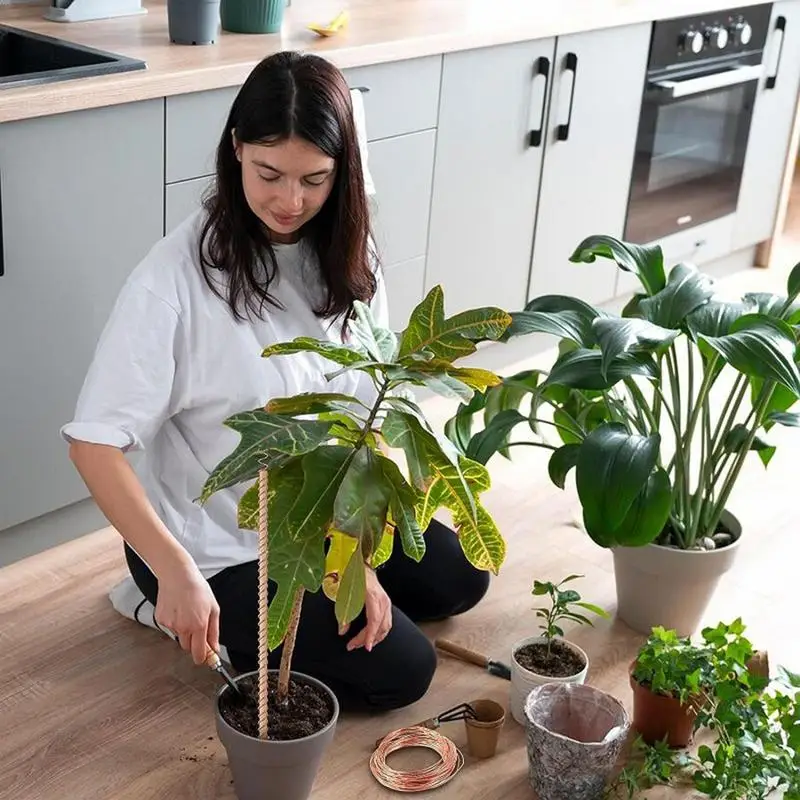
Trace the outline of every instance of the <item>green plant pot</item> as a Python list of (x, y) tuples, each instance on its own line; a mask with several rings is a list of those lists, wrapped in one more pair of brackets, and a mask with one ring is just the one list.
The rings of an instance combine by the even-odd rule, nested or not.
[(258, 34), (271, 34), (280, 32), (287, 3), (286, 0), (221, 0), (220, 14), (222, 29), (228, 32)]

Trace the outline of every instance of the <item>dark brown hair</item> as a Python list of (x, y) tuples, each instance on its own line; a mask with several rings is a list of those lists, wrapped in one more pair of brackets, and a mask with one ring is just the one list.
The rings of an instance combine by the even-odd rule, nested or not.
[(236, 318), (244, 319), (241, 306), (261, 317), (265, 303), (281, 307), (268, 291), (278, 267), (267, 229), (249, 207), (244, 194), (240, 163), (236, 156), (231, 131), (241, 143), (271, 143), (295, 136), (313, 144), (336, 162), (332, 192), (314, 218), (304, 225), (301, 236), (314, 248), (327, 291), (327, 300), (314, 312), (321, 317), (351, 316), (355, 299), (370, 302), (377, 286), (373, 269), (377, 258), (371, 247), (369, 216), (358, 140), (353, 117), (350, 90), (342, 73), (334, 65), (316, 55), (282, 52), (265, 58), (254, 68), (234, 100), (218, 144), (216, 159), (216, 184), (203, 202), (207, 215), (200, 239), (200, 261), (207, 284), (221, 297), (209, 270), (224, 271), (228, 276), (227, 302)]

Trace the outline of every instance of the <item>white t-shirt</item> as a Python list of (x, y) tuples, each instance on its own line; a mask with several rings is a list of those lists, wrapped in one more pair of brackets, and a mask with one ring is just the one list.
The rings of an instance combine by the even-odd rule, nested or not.
[[(136, 470), (154, 507), (168, 529), (182, 543), (207, 578), (226, 567), (257, 558), (257, 535), (237, 527), (237, 502), (247, 487), (243, 485), (219, 491), (201, 506), (197, 499), (211, 470), (238, 445), (239, 434), (222, 424), (232, 414), (265, 406), (269, 399), (312, 391), (345, 392), (370, 403), (376, 398), (373, 384), (365, 374), (351, 371), (328, 382), (323, 374), (338, 369), (336, 364), (309, 352), (263, 358), (260, 353), (268, 345), (304, 335), (341, 343), (341, 321), (320, 320), (312, 311), (323, 288), (316, 258), (303, 242), (275, 247), (279, 273), (269, 290), (284, 308), (265, 307), (263, 320), (236, 321), (225, 300), (213, 293), (202, 275), (197, 251), (204, 211), (198, 211), (158, 243), (128, 277), (101, 336), (77, 403), (74, 419), (60, 430), (64, 438), (116, 446), (125, 451), (142, 451)], [(378, 270), (378, 289), (370, 307), (378, 324), (389, 326), (384, 282)]]

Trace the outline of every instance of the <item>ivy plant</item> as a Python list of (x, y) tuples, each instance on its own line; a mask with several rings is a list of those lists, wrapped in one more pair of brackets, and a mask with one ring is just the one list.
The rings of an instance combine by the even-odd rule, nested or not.
[[(548, 295), (536, 298), (516, 314), (503, 339), (542, 333), (556, 336), (559, 349), (550, 369), (518, 372), (464, 401), (446, 427), (447, 435), (466, 457), (484, 464), (498, 452), (509, 458), (511, 446), (534, 446), (550, 450), (549, 476), (561, 489), (573, 468), (586, 532), (601, 547), (638, 546), (654, 542), (682, 549), (713, 549), (731, 544), (732, 534), (721, 521), (748, 454), (755, 452), (766, 467), (775, 452), (768, 435), (774, 425), (800, 426), (800, 413), (793, 410), (800, 396), (797, 331), (800, 324), (800, 263), (789, 274), (785, 295), (752, 292), (733, 302), (718, 296), (711, 278), (689, 264), (679, 263), (666, 273), (660, 246), (641, 246), (600, 234), (581, 241), (569, 260), (587, 265), (604, 258), (638, 277), (642, 288), (617, 316), (572, 296)], [(510, 441), (513, 430), (525, 428), (527, 438)], [(476, 418), (482, 417), (484, 428), (474, 433)]]
[[(247, 410), (225, 419), (225, 425), (240, 435), (237, 447), (212, 470), (202, 490), (201, 503), (224, 488), (245, 484), (238, 508), (238, 526), (247, 531), (259, 530), (259, 472), (268, 471), (267, 509), (270, 577), (278, 586), (269, 606), (267, 647), (272, 651), (285, 642), (279, 680), (279, 697), (286, 698), (294, 639), (304, 592), (324, 591), (333, 602), (336, 620), (343, 625), (357, 618), (365, 603), (366, 567), (377, 568), (391, 556), (397, 536), (406, 555), (418, 562), (425, 554), (424, 532), (438, 508), (449, 508), (463, 553), (475, 567), (497, 573), (505, 557), (505, 542), (479, 497), (491, 484), (486, 467), (458, 452), (448, 439), (434, 431), (419, 405), (410, 397), (410, 386), (425, 386), (444, 396), (468, 401), (474, 392), (499, 383), (499, 377), (487, 370), (456, 366), (456, 361), (475, 352), (477, 342), (500, 339), (512, 318), (499, 308), (480, 308), (445, 317), (443, 290), (437, 285), (412, 312), (406, 329), (399, 333), (377, 326), (367, 305), (356, 301), (354, 318), (349, 321), (350, 341), (344, 344), (304, 337), (266, 347), (263, 358), (289, 357), (300, 352), (316, 353), (332, 364), (327, 380), (349, 371), (365, 372), (375, 389), (371, 405), (354, 396), (338, 393), (309, 393), (270, 399), (264, 408)], [(403, 452), (408, 475), (387, 454), (393, 447)]]

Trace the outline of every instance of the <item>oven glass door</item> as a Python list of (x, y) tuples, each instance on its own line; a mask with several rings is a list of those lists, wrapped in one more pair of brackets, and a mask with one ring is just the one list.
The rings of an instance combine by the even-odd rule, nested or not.
[(634, 161), (625, 239), (643, 244), (734, 212), (737, 204), (760, 67), (742, 67), (722, 73), (683, 80), (650, 82), (644, 98)]

